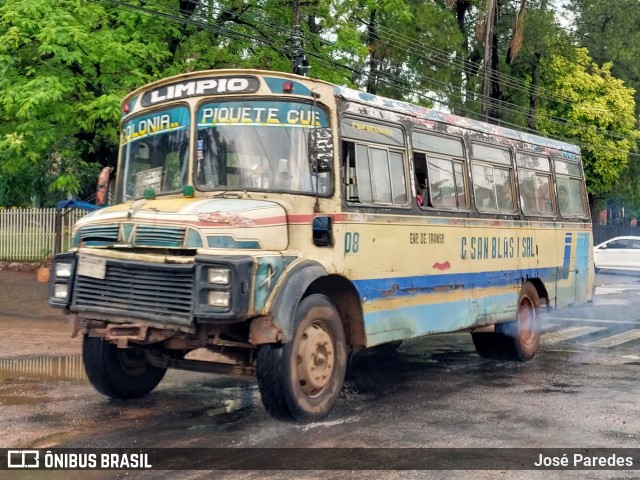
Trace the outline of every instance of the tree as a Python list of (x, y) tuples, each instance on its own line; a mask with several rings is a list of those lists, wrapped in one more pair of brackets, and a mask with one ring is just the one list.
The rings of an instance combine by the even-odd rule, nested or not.
[(600, 67), (590, 58), (586, 49), (578, 48), (573, 61), (555, 54), (543, 67), (543, 76), (546, 89), (554, 95), (555, 99), (548, 100), (544, 107), (540, 109), (537, 121), (538, 129), (544, 134), (571, 140), (581, 146), (588, 192), (592, 200), (600, 198), (607, 194), (626, 167), (629, 152), (636, 150), (636, 142), (640, 135), (636, 128), (634, 90), (625, 86), (622, 81), (613, 77), (611, 73), (612, 63), (605, 63)]
[[(576, 43), (589, 49), (590, 53), (596, 63), (613, 62), (612, 75), (623, 80), (626, 85), (635, 89), (636, 115), (640, 115), (640, 64), (638, 60), (640, 53), (640, 31), (637, 27), (640, 22), (640, 11), (637, 0), (618, 0), (614, 2), (602, 0), (567, 0), (567, 6), (575, 15)], [(636, 214), (640, 214), (640, 168), (638, 155), (631, 155), (627, 167), (612, 192), (611, 198), (619, 205), (624, 205)]]
[(172, 61), (167, 40), (179, 34), (173, 26), (167, 26), (157, 19), (78, 0), (61, 0), (53, 4), (46, 0), (6, 0), (0, 7), (0, 172), (4, 180), (0, 185), (0, 197), (7, 205), (24, 205), (27, 201), (24, 194), (17, 195), (20, 190), (57, 197), (77, 194), (95, 182), (101, 163), (113, 163), (118, 139), (119, 102), (124, 93), (154, 78)]
[[(566, 0), (567, 6), (575, 15), (575, 40), (577, 45), (587, 48), (594, 61), (599, 64), (610, 62), (614, 63), (611, 69), (612, 75), (624, 81), (626, 85), (636, 90), (636, 95), (640, 95), (640, 64), (637, 60), (640, 56), (640, 30), (637, 26), (640, 22), (640, 12), (638, 0)], [(636, 96), (636, 113), (640, 115), (640, 98)]]

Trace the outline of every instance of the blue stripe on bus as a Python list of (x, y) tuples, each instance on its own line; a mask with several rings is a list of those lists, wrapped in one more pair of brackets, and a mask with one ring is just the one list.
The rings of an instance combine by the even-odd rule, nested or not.
[(434, 292), (444, 289), (452, 290), (460, 288), (468, 289), (474, 288), (500, 287), (520, 284), (523, 278), (547, 278), (555, 280), (556, 272), (556, 267), (543, 268), (493, 271), (487, 272), (475, 272), (426, 275), (372, 279), (354, 280), (353, 283), (364, 302), (380, 299), (401, 297)]
[(565, 238), (565, 243), (563, 259), (563, 264), (558, 274), (558, 279), (567, 279), (569, 276), (571, 256), (572, 244), (572, 232), (567, 232)]
[(477, 319), (486, 310), (497, 312), (507, 309), (513, 310), (513, 319), (516, 314), (517, 292), (495, 294), (475, 301), (467, 299), (462, 299), (451, 302), (408, 306), (365, 313), (365, 328), (368, 347), (396, 340), (400, 340), (435, 333), (452, 332), (477, 325)]

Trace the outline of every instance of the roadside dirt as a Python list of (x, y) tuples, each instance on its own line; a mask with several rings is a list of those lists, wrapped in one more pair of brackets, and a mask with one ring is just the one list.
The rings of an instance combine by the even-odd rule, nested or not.
[(36, 271), (17, 271), (2, 269), (0, 273), (0, 358), (11, 358), (29, 355), (64, 355), (80, 353), (80, 338), (70, 339), (71, 329), (68, 318), (61, 310), (50, 307), (48, 303), (48, 284), (36, 281)]

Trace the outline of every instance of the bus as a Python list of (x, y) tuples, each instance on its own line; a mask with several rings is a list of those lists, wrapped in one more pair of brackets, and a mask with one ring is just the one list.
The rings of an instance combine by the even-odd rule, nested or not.
[(528, 362), (539, 348), (542, 311), (586, 303), (591, 299), (594, 281), (591, 223), (579, 147), (289, 73), (230, 69), (189, 73), (149, 83), (123, 98), (121, 134), (112, 205), (88, 214), (74, 226), (70, 251), (55, 256), (50, 283), (50, 305), (64, 309), (73, 317), (74, 335), (82, 334), (82, 356), (89, 382), (104, 395), (125, 400), (146, 395), (157, 386), (168, 368), (256, 377), (264, 407), (274, 418), (313, 421), (329, 415), (339, 395), (350, 359), (363, 349), (444, 332), (469, 332), (479, 356)]

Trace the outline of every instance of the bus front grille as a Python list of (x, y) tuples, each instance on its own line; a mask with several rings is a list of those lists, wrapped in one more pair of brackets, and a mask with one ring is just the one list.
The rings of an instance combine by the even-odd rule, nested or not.
[(193, 265), (166, 265), (138, 262), (127, 262), (111, 259), (107, 259), (105, 278), (97, 278), (76, 274), (71, 310), (81, 312), (93, 312), (126, 317), (133, 317), (173, 324), (191, 325), (195, 277)]
[(118, 233), (119, 229), (118, 225), (92, 225), (83, 227), (80, 230), (80, 240), (83, 244), (96, 246), (101, 245), (110, 245), (118, 241)]
[(183, 246), (186, 231), (185, 228), (139, 225), (136, 229), (134, 244), (138, 246), (169, 247), (179, 247)]

